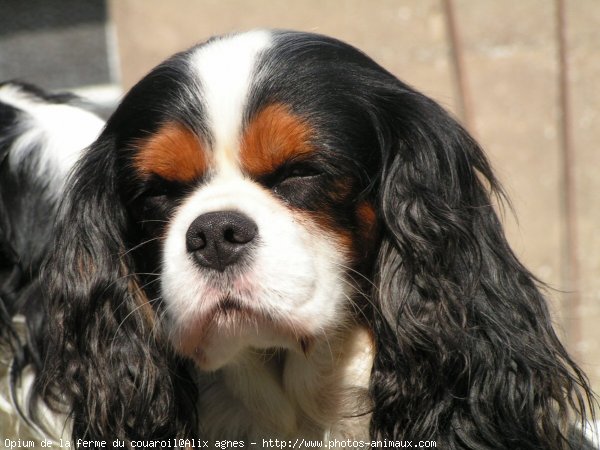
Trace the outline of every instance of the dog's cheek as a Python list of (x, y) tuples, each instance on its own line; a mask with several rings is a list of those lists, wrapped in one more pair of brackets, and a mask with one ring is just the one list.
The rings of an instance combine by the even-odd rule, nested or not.
[(354, 253), (356, 260), (369, 263), (372, 259), (376, 250), (380, 234), (380, 229), (376, 210), (372, 203), (368, 201), (362, 201), (357, 206), (355, 211), (356, 223), (354, 246)]

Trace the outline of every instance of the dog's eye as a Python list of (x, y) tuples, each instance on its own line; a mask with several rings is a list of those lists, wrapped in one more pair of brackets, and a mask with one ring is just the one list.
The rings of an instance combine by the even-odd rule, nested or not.
[(170, 191), (168, 188), (161, 186), (159, 187), (152, 187), (146, 190), (144, 195), (148, 198), (165, 197), (169, 195)]
[(294, 203), (302, 203), (303, 199), (308, 195), (312, 195), (315, 191), (318, 185), (317, 180), (320, 180), (324, 172), (315, 165), (302, 163), (287, 167), (282, 167), (280, 172), (275, 175), (273, 182), (269, 184), (274, 193), (282, 197), (287, 201)]
[(170, 181), (156, 177), (149, 180), (145, 186), (140, 191), (133, 204), (132, 213), (144, 230), (153, 233), (161, 228), (166, 223), (165, 221), (175, 207), (185, 195), (186, 187), (180, 183)]
[(308, 167), (296, 167), (291, 170), (287, 175), (286, 178), (294, 178), (298, 177), (299, 178), (310, 177), (320, 175), (320, 172), (314, 168), (310, 167), (306, 166)]
[(147, 187), (144, 192), (144, 196), (147, 198), (157, 198), (161, 197), (170, 198), (177, 197), (182, 192), (183, 188), (181, 184), (162, 179), (158, 180), (154, 179)]
[(286, 168), (280, 176), (278, 181), (278, 185), (284, 182), (291, 181), (298, 179), (303, 179), (320, 176), (323, 173), (315, 167), (311, 165), (305, 164), (300, 164), (287, 168)]

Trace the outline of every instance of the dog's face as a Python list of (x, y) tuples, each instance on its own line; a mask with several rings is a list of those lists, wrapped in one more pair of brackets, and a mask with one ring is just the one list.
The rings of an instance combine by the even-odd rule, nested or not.
[[(374, 133), (368, 117), (351, 99), (353, 94), (336, 65), (336, 58), (355, 56), (350, 48), (336, 48), (333, 43), (319, 43), (311, 52), (292, 59), (280, 57), (293, 38), (265, 32), (254, 32), (209, 42), (167, 63), (177, 74), (166, 88), (178, 104), (164, 107), (164, 91), (157, 91), (151, 99), (143, 88), (161, 73), (159, 69), (132, 91), (125, 104), (149, 102), (143, 106), (152, 112), (133, 128), (118, 129), (124, 167), (134, 169), (119, 181), (127, 181), (133, 218), (140, 231), (136, 236), (140, 249), (138, 259), (146, 261), (146, 271), (156, 273), (159, 279), (149, 289), (152, 298), (160, 298), (169, 335), (176, 349), (196, 362), (202, 369), (217, 369), (246, 347), (280, 347), (306, 353), (314, 340), (357, 319), (359, 305), (353, 305), (356, 287), (370, 257), (376, 226), (376, 214), (367, 190), (370, 175), (367, 161), (378, 159)], [(131, 137), (131, 130), (146, 132)]]
[[(323, 437), (336, 427), (347, 437), (342, 419), (371, 411), (370, 434), (374, 439), (419, 439), (434, 436), (442, 448), (512, 448), (528, 439), (522, 447), (564, 449), (564, 423), (584, 412), (585, 396), (591, 397), (587, 381), (556, 338), (545, 302), (531, 274), (518, 262), (507, 243), (490, 197), (501, 191), (481, 148), (442, 107), (392, 76), (361, 52), (334, 39), (306, 33), (259, 31), (215, 39), (175, 56), (153, 70), (129, 92), (98, 139), (82, 157), (67, 188), (43, 282), (49, 320), (44, 321), (42, 398), (62, 411), (66, 402), (73, 418), (73, 436), (90, 438), (198, 436), (202, 427), (228, 437), (234, 429), (247, 439), (251, 423), (275, 436), (299, 434), (300, 422)], [(370, 332), (373, 350), (368, 399), (348, 413), (346, 407), (356, 398), (341, 381), (352, 358), (352, 327), (358, 322)], [(237, 372), (237, 383), (211, 390), (231, 372)], [(272, 394), (280, 400), (270, 419), (262, 413), (271, 407)], [(196, 368), (219, 373), (195, 379)], [(253, 377), (238, 368), (253, 363)], [(275, 348), (287, 351), (254, 351), (258, 348)]]

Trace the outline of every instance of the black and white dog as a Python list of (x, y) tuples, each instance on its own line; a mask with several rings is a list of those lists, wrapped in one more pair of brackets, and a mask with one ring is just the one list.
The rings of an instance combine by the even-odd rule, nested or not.
[[(12, 375), (12, 394), (17, 397), (17, 384), (22, 381), (14, 378), (28, 366), (39, 368), (42, 364), (40, 350), (43, 345), (42, 322), (46, 320), (38, 278), (41, 261), (47, 255), (52, 239), (52, 228), (60, 201), (64, 198), (66, 177), (83, 150), (97, 138), (104, 124), (101, 119), (81, 107), (82, 102), (72, 95), (50, 95), (31, 85), (15, 82), (0, 83), (0, 347), (3, 351), (0, 360), (4, 364), (12, 358), (12, 372), (5, 375), (9, 380)], [(34, 340), (28, 343), (17, 331), (19, 318), (26, 317), (27, 339)]]
[[(174, 438), (228, 439), (261, 446), (262, 439), (342, 441), (390, 446), (402, 441), (433, 441), (442, 449), (547, 449), (591, 448), (573, 425), (585, 420), (593, 396), (585, 377), (558, 340), (536, 280), (516, 258), (505, 239), (492, 199), (503, 195), (480, 146), (441, 106), (403, 83), (352, 46), (319, 34), (263, 30), (215, 38), (174, 56), (155, 68), (128, 93), (100, 136), (81, 157), (66, 187), (62, 185), (65, 164), (41, 151), (29, 168), (36, 198), (63, 198), (54, 231), (46, 227), (55, 203), (50, 199), (42, 216), (14, 216), (34, 254), (49, 253), (41, 281), (42, 296), (25, 304), (36, 377), (32, 387), (36, 401), (67, 417), (73, 438), (152, 442), (163, 447), (173, 446)], [(26, 152), (17, 150), (3, 170), (11, 176)], [(8, 300), (8, 315), (19, 309), (18, 301)], [(36, 183), (44, 183), (47, 195), (40, 195)], [(91, 120), (92, 136), (102, 124)]]

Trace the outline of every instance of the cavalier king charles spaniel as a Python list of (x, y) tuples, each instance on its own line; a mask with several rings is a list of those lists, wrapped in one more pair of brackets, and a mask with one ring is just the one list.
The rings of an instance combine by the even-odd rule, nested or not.
[[(19, 391), (27, 394), (28, 390), (18, 389), (17, 378), (24, 378), (24, 370), (28, 365), (37, 370), (42, 366), (40, 339), (45, 339), (40, 325), (46, 320), (38, 277), (40, 265), (52, 243), (52, 224), (60, 201), (65, 193), (65, 179), (84, 148), (90, 145), (98, 136), (105, 122), (85, 109), (87, 105), (72, 95), (50, 95), (31, 85), (15, 82), (0, 83), (0, 376), (7, 381), (0, 389), (4, 395), (9, 392), (16, 399)], [(10, 435), (7, 422), (13, 422), (14, 417), (2, 416), (2, 412), (13, 412), (8, 401), (0, 395), (0, 439)], [(14, 405), (24, 418), (28, 418), (19, 407), (25, 402), (14, 401)], [(20, 341), (24, 334), (33, 340), (26, 344)], [(11, 357), (12, 361), (10, 370), (4, 368)], [(28, 332), (23, 334), (24, 325), (28, 328)]]
[[(175, 439), (240, 440), (248, 447), (268, 447), (270, 438), (290, 446), (318, 440), (377, 446), (433, 441), (441, 449), (546, 449), (589, 448), (580, 431), (593, 411), (593, 396), (586, 378), (558, 340), (539, 283), (511, 252), (493, 204), (503, 193), (480, 146), (442, 107), (393, 76), (360, 51), (338, 40), (310, 33), (263, 30), (214, 38), (166, 60), (134, 86), (108, 121), (99, 138), (81, 155), (64, 190), (50, 186), (47, 190), (63, 198), (40, 280), (40, 296), (25, 308), (35, 320), (28, 330), (29, 365), (35, 374), (27, 408), (31, 420), (39, 422), (40, 408), (64, 416), (71, 437), (174, 447), (185, 441)], [(28, 217), (23, 228), (32, 246), (47, 243), (46, 218)], [(37, 175), (51, 184), (61, 177), (38, 170)], [(27, 364), (16, 364), (14, 384)], [(42, 226), (44, 233), (27, 231)]]

